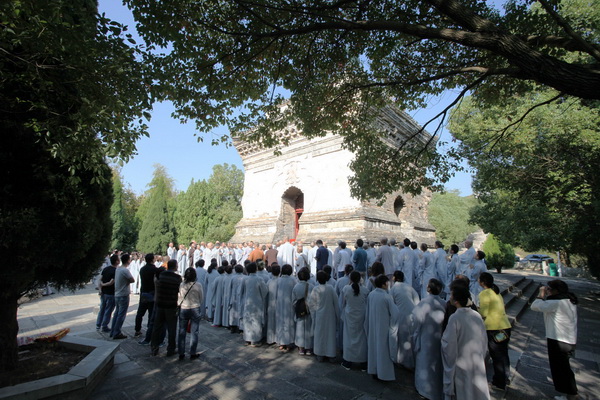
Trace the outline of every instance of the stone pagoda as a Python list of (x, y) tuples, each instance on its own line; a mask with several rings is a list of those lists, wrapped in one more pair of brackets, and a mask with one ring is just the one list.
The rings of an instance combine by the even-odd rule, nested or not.
[[(350, 246), (358, 237), (368, 241), (378, 241), (381, 237), (396, 238), (399, 242), (406, 237), (418, 242), (432, 245), (435, 240), (435, 228), (428, 222), (427, 209), (432, 193), (425, 189), (421, 195), (414, 196), (398, 192), (388, 195), (384, 204), (379, 206), (371, 202), (359, 201), (351, 196), (348, 178), (352, 173), (348, 165), (355, 155), (342, 147), (342, 137), (331, 134), (309, 140), (293, 129), (288, 145), (280, 148), (280, 155), (274, 155), (273, 149), (263, 148), (259, 145), (234, 139), (234, 144), (243, 161), (245, 171), (244, 192), (242, 200), (243, 217), (236, 226), (236, 232), (231, 241), (235, 243), (251, 240), (261, 243), (272, 243), (284, 238), (300, 239), (305, 243), (320, 239), (334, 246), (338, 240), (345, 240)], [(399, 143), (419, 130), (420, 126), (404, 112), (389, 106), (381, 111), (377, 122), (388, 132), (391, 143)], [(430, 138), (429, 133), (423, 132), (412, 140), (420, 140), (424, 145)]]

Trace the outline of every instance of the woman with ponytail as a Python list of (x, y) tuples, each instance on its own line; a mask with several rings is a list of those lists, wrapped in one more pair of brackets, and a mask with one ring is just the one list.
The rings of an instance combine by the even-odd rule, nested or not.
[(349, 276), (351, 284), (344, 286), (340, 294), (341, 308), (341, 316), (343, 320), (343, 357), (342, 366), (349, 371), (353, 363), (360, 363), (361, 369), (366, 370), (367, 354), (367, 344), (366, 333), (364, 327), (367, 297), (369, 293), (368, 289), (364, 286), (360, 285), (361, 275), (359, 271), (352, 271)]
[(544, 320), (545, 324), (550, 368), (555, 388), (558, 392), (566, 394), (566, 396), (558, 396), (554, 399), (566, 399), (570, 400), (577, 399), (577, 388), (574, 374), (571, 368), (569, 359), (574, 353), (577, 335), (577, 297), (569, 291), (568, 286), (563, 280), (552, 280), (545, 286), (540, 287), (538, 297), (531, 305), (531, 310), (544, 313)]

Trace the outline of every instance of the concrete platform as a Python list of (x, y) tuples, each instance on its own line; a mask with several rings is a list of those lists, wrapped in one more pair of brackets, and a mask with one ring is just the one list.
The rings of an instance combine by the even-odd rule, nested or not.
[[(242, 336), (221, 328), (214, 328), (204, 321), (200, 327), (199, 360), (178, 361), (177, 357), (166, 358), (164, 347), (159, 357), (151, 357), (149, 347), (137, 345), (137, 338), (132, 338), (135, 313), (139, 296), (133, 295), (123, 331), (131, 337), (121, 341), (113, 369), (91, 395), (92, 399), (333, 399), (420, 399), (414, 388), (414, 374), (404, 369), (396, 369), (396, 381), (385, 383), (372, 380), (367, 374), (357, 370), (346, 371), (339, 364), (318, 363), (314, 357), (300, 356), (294, 352), (283, 354), (274, 347), (251, 348), (244, 346)], [(542, 315), (531, 311), (525, 307), (515, 321), (510, 347), (512, 371), (512, 384), (506, 392), (492, 392), (493, 399), (548, 399), (557, 395), (552, 386), (549, 371)], [(114, 342), (104, 334), (96, 332), (95, 323), (99, 300), (96, 290), (90, 286), (74, 293), (60, 293), (31, 301), (21, 306), (18, 313), (20, 334), (28, 335), (66, 327), (71, 328), (71, 335)], [(582, 399), (600, 399), (600, 286), (599, 282), (573, 278), (565, 279), (580, 299), (578, 348), (573, 363)], [(550, 278), (522, 271), (512, 271), (494, 276), (503, 290), (512, 286), (526, 295), (541, 282)], [(517, 301), (512, 300), (507, 306), (507, 310)]]

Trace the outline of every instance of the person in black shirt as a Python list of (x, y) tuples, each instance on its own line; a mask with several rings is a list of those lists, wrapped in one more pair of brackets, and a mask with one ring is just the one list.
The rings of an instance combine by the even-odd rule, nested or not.
[(160, 272), (155, 283), (155, 315), (154, 326), (151, 338), (151, 345), (152, 355), (158, 355), (161, 334), (164, 325), (166, 325), (168, 334), (167, 357), (175, 354), (176, 342), (177, 312), (179, 289), (182, 280), (181, 276), (176, 273), (178, 264), (176, 260), (169, 260), (166, 271)]
[(155, 302), (154, 300), (155, 288), (154, 279), (158, 270), (154, 263), (154, 253), (150, 253), (145, 256), (146, 264), (141, 268), (139, 273), (140, 285), (140, 298), (137, 312), (135, 320), (135, 336), (141, 336), (142, 332), (141, 331), (142, 323), (144, 315), (148, 312), (148, 317), (147, 330), (149, 329)]
[(101, 273), (101, 279), (99, 287), (99, 293), (101, 297), (101, 302), (96, 323), (96, 329), (98, 332), (101, 328), (103, 332), (111, 332), (107, 325), (110, 323), (112, 314), (115, 307), (115, 302), (114, 298), (115, 288), (114, 283), (116, 268), (119, 264), (119, 257), (117, 254), (113, 254), (110, 258), (111, 265), (104, 268)]

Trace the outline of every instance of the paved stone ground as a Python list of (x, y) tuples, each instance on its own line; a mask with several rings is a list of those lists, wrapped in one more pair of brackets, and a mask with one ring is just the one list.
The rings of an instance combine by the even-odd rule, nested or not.
[[(104, 381), (91, 395), (92, 399), (324, 399), (420, 399), (413, 386), (414, 374), (403, 369), (396, 369), (396, 381), (385, 383), (372, 380), (367, 374), (357, 370), (347, 371), (338, 364), (318, 363), (314, 357), (303, 357), (294, 352), (283, 354), (271, 345), (258, 348), (245, 347), (241, 335), (229, 333), (226, 329), (213, 327), (202, 321), (200, 329), (199, 360), (179, 360), (175, 357), (166, 358), (164, 347), (159, 357), (151, 357), (149, 347), (137, 345), (137, 339), (131, 337), (122, 341), (115, 360), (115, 366)], [(546, 399), (557, 395), (552, 386), (548, 364), (542, 314), (527, 310), (514, 330), (511, 343), (512, 384), (506, 392), (492, 392), (493, 399)], [(110, 340), (106, 335), (96, 332), (95, 323), (99, 300), (96, 290), (89, 286), (74, 293), (66, 292), (31, 300), (21, 305), (18, 313), (19, 335), (29, 335), (70, 327), (72, 335)], [(600, 333), (600, 283), (580, 279), (567, 279), (568, 283), (580, 298), (579, 315), (579, 335), (576, 357), (572, 362), (582, 399), (600, 399)], [(526, 275), (540, 282), (549, 279), (529, 272), (513, 271), (496, 277), (506, 283)], [(128, 314), (123, 331), (131, 336), (138, 297), (132, 295)]]

